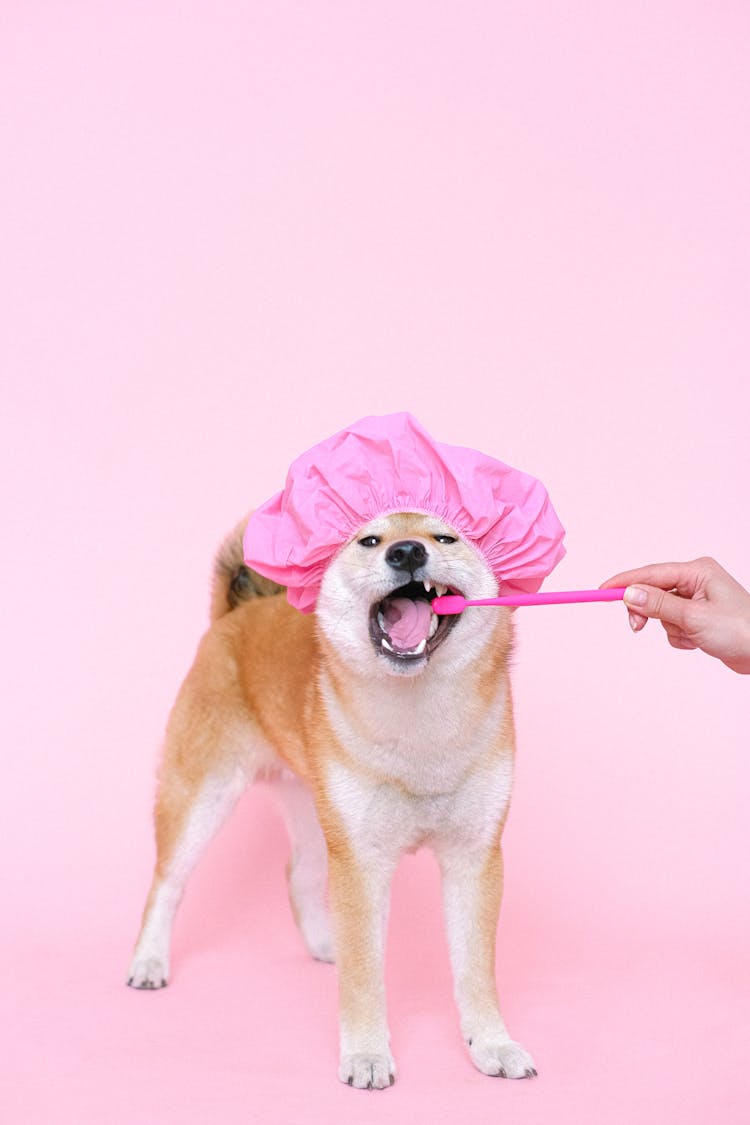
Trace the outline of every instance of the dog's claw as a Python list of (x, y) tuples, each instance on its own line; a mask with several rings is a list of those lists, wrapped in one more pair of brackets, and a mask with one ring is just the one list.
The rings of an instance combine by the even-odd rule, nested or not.
[(167, 986), (168, 978), (165, 972), (166, 967), (160, 959), (156, 958), (136, 959), (130, 967), (126, 985), (135, 989), (143, 991), (158, 990)]
[(342, 1056), (339, 1068), (339, 1078), (350, 1086), (360, 1089), (374, 1090), (386, 1088), (393, 1085), (395, 1080), (395, 1065), (389, 1052), (380, 1055), (365, 1053)]
[(490, 1076), (514, 1079), (522, 1079), (536, 1076), (536, 1070), (533, 1059), (521, 1045), (511, 1040), (497, 1041), (474, 1036), (470, 1051), (472, 1060), (479, 1070)]

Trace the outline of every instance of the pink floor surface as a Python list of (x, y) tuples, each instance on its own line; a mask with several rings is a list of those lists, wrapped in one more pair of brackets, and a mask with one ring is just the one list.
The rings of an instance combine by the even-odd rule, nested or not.
[(575, 903), (581, 889), (571, 888), (569, 909), (546, 910), (513, 862), (512, 829), (509, 833), (507, 895), (499, 935), (499, 981), (509, 1028), (535, 1054), (540, 1076), (531, 1082), (492, 1079), (475, 1072), (460, 1042), (443, 934), (436, 866), (427, 852), (405, 859), (397, 875), (389, 940), (388, 979), (393, 1046), (400, 1073), (395, 1087), (383, 1092), (351, 1091), (336, 1080), (335, 969), (312, 961), (303, 949), (286, 902), (283, 873), (286, 842), (266, 795), (249, 794), (213, 846), (187, 892), (176, 930), (172, 984), (157, 994), (126, 989), (123, 979), (147, 873), (130, 868), (122, 844), (112, 856), (112, 883), (95, 885), (88, 909), (81, 907), (91, 866), (105, 874), (100, 855), (74, 876), (73, 900), (50, 925), (24, 934), (11, 955), (4, 991), (5, 1120), (33, 1125), (56, 1121), (105, 1122), (115, 1125), (154, 1122), (264, 1122), (291, 1125), (304, 1122), (487, 1121), (629, 1125), (634, 1122), (695, 1124), (745, 1122), (750, 1095), (747, 1061), (747, 959), (733, 939), (722, 941), (713, 929), (654, 925), (639, 907), (612, 932), (596, 914), (596, 903)]

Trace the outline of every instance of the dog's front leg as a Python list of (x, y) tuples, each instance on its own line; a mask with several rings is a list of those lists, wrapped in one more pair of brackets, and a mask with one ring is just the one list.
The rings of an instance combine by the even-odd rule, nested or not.
[(342, 1081), (359, 1088), (378, 1089), (394, 1084), (396, 1070), (389, 1046), (384, 980), (384, 952), (386, 921), (391, 880), (398, 856), (356, 846), (351, 841), (338, 839), (332, 846), (329, 840), (329, 896), (336, 943), (336, 960), (339, 984), (340, 1055), (339, 1076)]
[(443, 881), (443, 897), (449, 948), (454, 977), (454, 990), (460, 1017), (461, 1030), (475, 1066), (485, 1074), (511, 1078), (523, 1078), (537, 1075), (534, 1062), (530, 1054), (510, 1037), (499, 1010), (495, 977), (495, 944), (497, 923), (502, 892), (503, 867), (499, 839), (488, 847), (446, 847), (438, 851)]

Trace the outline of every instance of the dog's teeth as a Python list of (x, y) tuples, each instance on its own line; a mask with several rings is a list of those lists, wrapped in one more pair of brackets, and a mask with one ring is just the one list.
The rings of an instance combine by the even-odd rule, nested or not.
[(424, 638), (415, 648), (408, 650), (396, 651), (391, 645), (385, 637), (381, 639), (381, 647), (394, 654), (401, 657), (406, 656), (421, 655), (425, 650), (428, 639)]
[(431, 588), (431, 583), (426, 577), (423, 581), (424, 589), (428, 594)]
[(429, 631), (429, 638), (433, 637), (438, 627), (439, 621), (438, 615), (433, 613), (431, 617), (431, 621)]
[(441, 597), (445, 595), (447, 591), (447, 587), (443, 584), (437, 583), (439, 584), (435, 584), (436, 594)]
[(382, 612), (378, 612), (377, 618), (379, 626), (383, 632), (386, 632), (386, 623)]

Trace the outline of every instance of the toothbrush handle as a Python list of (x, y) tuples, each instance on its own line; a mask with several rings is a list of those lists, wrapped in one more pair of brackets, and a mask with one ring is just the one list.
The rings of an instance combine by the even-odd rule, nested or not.
[(440, 615), (461, 613), (466, 607), (479, 606), (522, 606), (595, 602), (609, 602), (622, 600), (626, 588), (612, 588), (603, 590), (566, 591), (526, 594), (521, 593), (494, 598), (467, 600), (459, 595), (448, 595), (433, 599), (432, 610)]
[(539, 605), (621, 601), (626, 588), (611, 588), (603, 590), (591, 590), (565, 591), (525, 594), (518, 594), (489, 599), (466, 600), (466, 606), (485, 605), (526, 606)]

